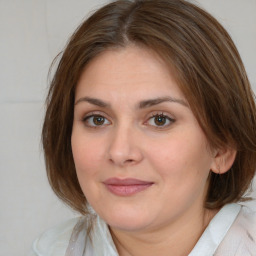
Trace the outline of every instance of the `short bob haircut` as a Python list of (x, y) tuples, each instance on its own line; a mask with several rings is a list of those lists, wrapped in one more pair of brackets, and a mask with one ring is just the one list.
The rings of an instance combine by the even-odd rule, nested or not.
[(74, 97), (77, 83), (86, 65), (95, 57), (107, 49), (125, 47), (131, 44), (150, 49), (159, 55), (176, 75), (176, 80), (200, 126), (204, 132), (211, 147), (216, 148), (232, 148), (238, 151), (234, 163), (229, 171), (221, 175), (212, 171), (210, 172), (208, 193), (205, 200), (205, 207), (211, 209), (217, 209), (228, 203), (240, 201), (250, 185), (255, 173), (256, 165), (256, 113), (254, 95), (249, 83), (244, 67), (238, 52), (232, 40), (226, 31), (217, 20), (200, 8), (189, 2), (182, 0), (120, 0), (108, 4), (102, 7), (80, 25), (70, 39), (65, 49), (62, 53), (57, 69), (51, 83), (46, 103), (46, 113), (42, 133), (42, 138), (48, 179), (56, 195), (74, 209), (83, 214), (88, 213), (87, 202), (78, 182), (72, 153), (71, 144), (74, 104)]

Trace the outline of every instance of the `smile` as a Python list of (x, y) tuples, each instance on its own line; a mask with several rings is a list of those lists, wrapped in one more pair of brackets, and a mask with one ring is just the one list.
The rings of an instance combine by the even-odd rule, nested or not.
[(103, 182), (107, 189), (112, 193), (119, 196), (130, 196), (145, 190), (150, 187), (155, 183), (152, 182), (144, 181), (130, 178), (124, 179), (115, 178), (111, 178)]

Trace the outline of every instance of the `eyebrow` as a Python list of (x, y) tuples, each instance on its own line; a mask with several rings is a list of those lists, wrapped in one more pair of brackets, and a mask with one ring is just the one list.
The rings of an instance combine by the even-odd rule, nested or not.
[(105, 102), (101, 100), (96, 98), (87, 97), (83, 97), (79, 99), (75, 102), (75, 106), (76, 105), (81, 102), (87, 102), (93, 105), (94, 105), (105, 108), (108, 107), (110, 107), (110, 104)]
[[(148, 108), (165, 102), (172, 102), (180, 104), (184, 106), (188, 107), (188, 105), (184, 100), (171, 97), (158, 97), (158, 98), (146, 100), (139, 102), (138, 107), (140, 109)], [(86, 97), (82, 97), (75, 102), (75, 106), (76, 105), (81, 102), (87, 102), (93, 105), (95, 105), (104, 108), (110, 107), (112, 106), (108, 103), (96, 98)]]
[(171, 102), (178, 103), (184, 106), (188, 107), (188, 105), (184, 100), (171, 97), (158, 97), (160, 98), (151, 99), (143, 101), (139, 103), (139, 108), (145, 108), (157, 105), (158, 104), (165, 102)]

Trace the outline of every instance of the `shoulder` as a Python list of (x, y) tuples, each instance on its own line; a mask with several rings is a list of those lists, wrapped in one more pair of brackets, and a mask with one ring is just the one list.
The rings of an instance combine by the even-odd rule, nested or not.
[[(218, 253), (216, 255), (255, 255), (256, 249), (256, 201), (254, 200), (249, 203), (242, 206), (240, 211), (236, 219), (230, 228), (228, 232), (218, 249)], [(229, 253), (232, 251), (234, 254)], [(224, 254), (228, 252), (229, 254)]]
[(64, 222), (50, 229), (45, 232), (34, 241), (33, 245), (30, 256), (64, 256), (69, 243), (70, 238), (72, 234), (74, 228), (80, 219), (81, 218), (75, 218)]

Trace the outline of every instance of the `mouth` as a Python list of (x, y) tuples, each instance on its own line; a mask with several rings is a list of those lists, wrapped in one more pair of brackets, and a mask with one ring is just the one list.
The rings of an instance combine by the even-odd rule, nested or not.
[(114, 178), (110, 178), (103, 182), (103, 183), (110, 192), (116, 195), (121, 196), (130, 196), (138, 193), (145, 190), (153, 185), (155, 183), (146, 181), (130, 178), (124, 179)]

